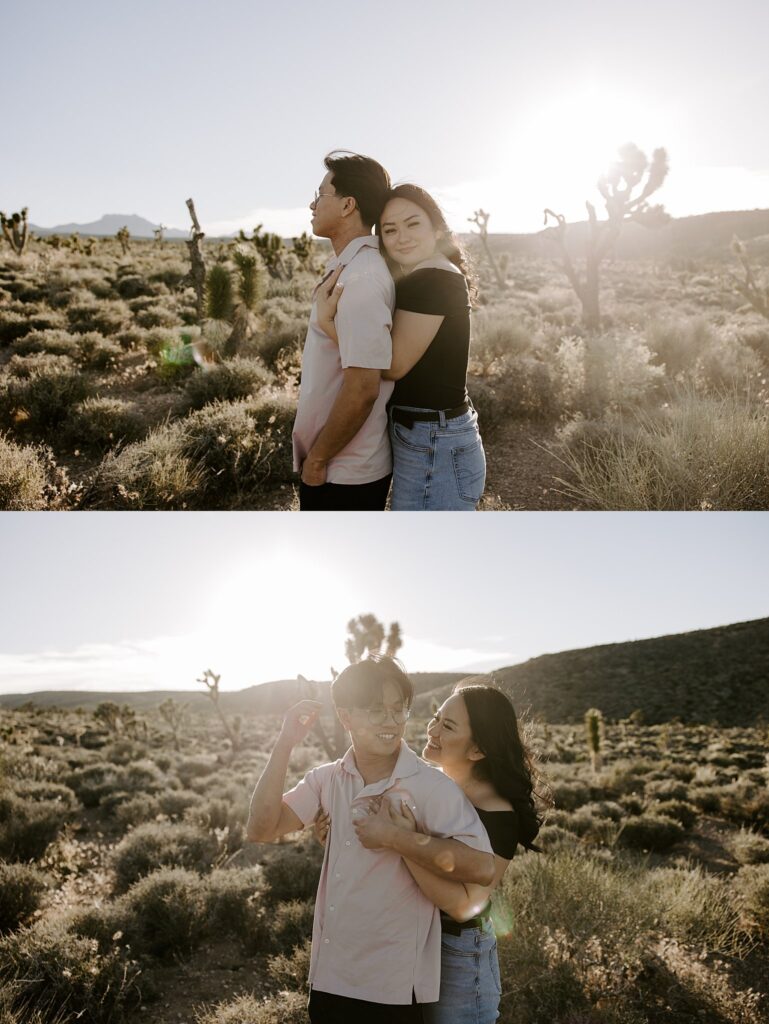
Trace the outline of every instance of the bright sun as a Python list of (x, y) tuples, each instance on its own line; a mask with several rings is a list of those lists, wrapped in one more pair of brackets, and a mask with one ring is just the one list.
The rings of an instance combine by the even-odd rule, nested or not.
[(356, 614), (354, 597), (339, 574), (316, 558), (304, 560), (292, 552), (277, 552), (268, 556), (247, 561), (224, 578), (212, 595), (206, 620), (206, 647), (212, 651), (211, 661), (231, 672), (230, 685), (240, 687), (275, 678), (294, 678), (298, 673), (328, 679), (330, 664), (344, 665), (344, 632), (347, 621)]

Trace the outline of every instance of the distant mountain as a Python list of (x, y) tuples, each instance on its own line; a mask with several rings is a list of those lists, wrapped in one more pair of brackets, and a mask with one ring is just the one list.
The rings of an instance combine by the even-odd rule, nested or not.
[[(76, 232), (83, 236), (97, 236), (113, 237), (123, 226), (127, 226), (132, 237), (154, 239), (154, 231), (159, 225), (135, 214), (128, 215), (122, 214), (108, 214), (103, 216), (97, 221), (85, 224), (69, 223), (48, 228), (30, 225), (30, 230), (40, 237), (56, 234), (61, 235), (68, 235)], [(188, 233), (177, 229), (167, 228), (164, 236), (169, 239), (184, 239), (188, 237)]]
[[(494, 673), (497, 682), (509, 695), (518, 709), (527, 707), (554, 723), (580, 721), (587, 709), (595, 706), (609, 719), (621, 719), (640, 708), (647, 723), (659, 723), (678, 718), (687, 723), (717, 723), (722, 726), (749, 726), (769, 721), (769, 618), (715, 628), (625, 643), (598, 646), (541, 656)], [(417, 710), (426, 711), (434, 699), (441, 702), (451, 690), (449, 685), (417, 699)]]
[[(609, 720), (623, 718), (640, 708), (649, 724), (680, 718), (683, 722), (714, 722), (724, 726), (750, 726), (760, 721), (769, 722), (769, 617), (717, 628), (544, 655), (494, 673), (497, 683), (510, 694), (517, 707), (543, 714), (550, 723), (579, 721), (589, 707), (598, 707)], [(203, 691), (155, 691), (138, 693), (46, 691), (37, 693), (0, 696), (0, 707), (15, 708), (31, 703), (40, 708), (94, 708), (103, 701), (127, 704), (139, 711), (151, 710), (169, 696), (178, 702), (187, 701), (192, 710), (208, 712), (212, 705)], [(296, 680), (278, 680), (221, 695), (224, 710), (232, 714), (281, 714), (305, 694)], [(429, 710), (434, 699), (441, 702), (464, 673), (412, 673), (416, 696), (415, 707), (421, 714)], [(329, 680), (317, 682), (317, 698), (330, 705)]]
[[(26, 694), (0, 695), (0, 707), (15, 708), (31, 703), (40, 708), (72, 709), (77, 708), (93, 709), (102, 702), (126, 704), (138, 711), (152, 710), (169, 697), (180, 703), (187, 702), (192, 711), (208, 712), (213, 706), (203, 689), (194, 691), (152, 691), (130, 692), (94, 691), (42, 691)], [(293, 704), (306, 695), (301, 689), (297, 679), (265, 682), (239, 691), (222, 693), (221, 701), (224, 711), (233, 714), (282, 714)], [(454, 683), (464, 677), (467, 673), (411, 673), (410, 677), (416, 694)], [(317, 698), (330, 706), (330, 680), (316, 682)]]
[[(757, 240), (769, 235), (769, 209), (746, 211), (720, 212), (674, 219), (662, 228), (651, 229), (632, 222), (625, 225), (615, 247), (613, 257), (620, 259), (719, 256), (730, 259), (729, 244), (736, 233), (743, 241)], [(558, 255), (555, 227), (548, 227), (542, 231), (531, 234), (493, 234), (488, 237), (493, 252), (553, 258)], [(589, 223), (582, 221), (568, 224), (566, 231), (567, 248), (571, 254), (578, 257), (583, 254)]]

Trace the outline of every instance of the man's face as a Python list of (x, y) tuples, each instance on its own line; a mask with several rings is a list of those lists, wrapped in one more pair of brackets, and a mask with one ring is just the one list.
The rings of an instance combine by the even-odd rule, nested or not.
[(337, 196), (334, 189), (332, 172), (328, 171), (322, 180), (317, 190), (318, 198), (310, 202), (312, 233), (318, 237), (331, 237), (338, 228), (341, 221), (341, 207), (344, 197)]
[(404, 714), (405, 705), (399, 689), (394, 682), (389, 681), (383, 686), (381, 700), (373, 702), (369, 708), (340, 709), (340, 721), (349, 730), (356, 752), (367, 755), (384, 757), (398, 752), (405, 729), (406, 719)]

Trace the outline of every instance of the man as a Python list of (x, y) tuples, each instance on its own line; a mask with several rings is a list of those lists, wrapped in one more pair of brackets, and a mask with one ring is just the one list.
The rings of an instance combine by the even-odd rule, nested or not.
[(311, 204), (313, 234), (331, 239), (335, 256), (327, 263), (326, 278), (341, 264), (344, 268), (339, 279), (345, 286), (338, 306), (336, 322), (339, 344), (332, 342), (318, 327), (314, 302), (304, 348), (300, 394), (293, 434), (294, 467), (300, 474), (300, 509), (304, 511), (345, 510), (384, 510), (392, 471), (386, 405), (395, 384), (381, 379), (381, 371), (390, 367), (392, 351), (390, 332), (394, 302), (394, 283), (379, 250), (379, 239), (370, 232), (382, 211), (391, 179), (379, 163), (365, 156), (335, 152), (325, 157), (326, 172)]
[[(494, 875), (494, 858), (484, 829), (473, 806), (449, 778), (414, 754), (402, 739), (413, 695), (410, 680), (391, 658), (372, 658), (344, 669), (332, 685), (332, 697), (340, 721), (350, 733), (352, 746), (341, 760), (312, 769), (291, 791), (282, 793), (291, 749), (304, 739), (316, 720), (321, 704), (305, 700), (288, 710), (281, 732), (252, 797), (247, 832), (249, 841), (269, 841), (310, 824), (320, 808), (332, 816), (316, 901), (311, 958), (309, 1011), (312, 1024), (408, 1024), (422, 1021), (421, 1004), (437, 1001), (439, 995), (441, 926), (438, 909), (421, 893), (402, 859), (406, 857), (441, 877), (488, 886)], [(425, 835), (382, 825), (371, 804), (406, 801)]]

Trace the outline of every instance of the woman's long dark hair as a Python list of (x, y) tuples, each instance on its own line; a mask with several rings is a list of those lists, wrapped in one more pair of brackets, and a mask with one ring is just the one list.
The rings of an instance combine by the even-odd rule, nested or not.
[[(440, 207), (428, 192), (415, 184), (405, 183), (391, 188), (387, 193), (384, 206), (392, 199), (403, 198), (419, 206), (427, 215), (434, 230), (442, 232), (442, 237), (437, 240), (437, 249), (447, 257), (463, 274), (467, 283), (471, 304), (477, 296), (477, 284), (475, 275), (469, 264), (467, 255), (456, 236), (451, 230)], [(375, 225), (376, 235), (381, 239), (381, 213)], [(382, 251), (392, 271), (397, 272), (399, 268)]]
[(519, 827), (519, 841), (525, 848), (539, 851), (534, 842), (543, 821), (537, 810), (535, 795), (544, 805), (549, 802), (547, 792), (541, 781), (532, 752), (521, 737), (517, 715), (509, 697), (498, 688), (474, 677), (457, 684), (453, 691), (463, 697), (468, 713), (473, 740), (485, 757), (474, 764), (476, 776), (490, 782), (498, 794), (512, 803), (517, 815)]

